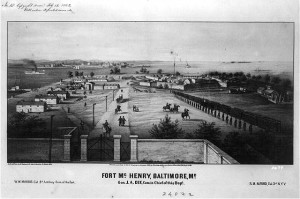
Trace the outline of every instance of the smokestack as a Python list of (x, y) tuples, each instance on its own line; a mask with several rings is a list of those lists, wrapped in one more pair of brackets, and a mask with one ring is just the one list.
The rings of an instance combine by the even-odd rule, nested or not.
[(33, 66), (36, 72), (37, 70), (37, 66), (34, 60), (24, 59), (23, 61), (27, 64), (25, 65), (32, 66)]

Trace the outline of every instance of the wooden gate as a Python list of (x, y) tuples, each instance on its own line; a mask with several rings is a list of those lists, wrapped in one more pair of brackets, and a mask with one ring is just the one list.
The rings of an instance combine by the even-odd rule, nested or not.
[(101, 136), (97, 138), (92, 138), (88, 139), (87, 154), (87, 160), (90, 161), (113, 161), (114, 157), (114, 142), (113, 138)]
[(123, 161), (129, 161), (130, 159), (130, 142), (121, 142), (120, 145), (120, 160)]

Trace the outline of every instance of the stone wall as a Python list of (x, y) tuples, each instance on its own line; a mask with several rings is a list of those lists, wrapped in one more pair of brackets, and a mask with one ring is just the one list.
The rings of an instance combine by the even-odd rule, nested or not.
[(202, 140), (185, 140), (181, 139), (175, 140), (170, 139), (168, 140), (143, 139), (142, 139), (138, 139), (137, 146), (138, 151), (137, 156), (138, 161), (160, 161), (165, 162), (170, 161), (174, 162), (179, 160), (180, 161), (188, 162), (203, 163), (203, 149), (204, 149)]
[[(47, 162), (49, 157), (49, 140), (47, 139), (29, 138), (8, 138), (7, 143), (7, 156), (8, 162)], [(52, 142), (52, 162), (62, 162), (64, 157), (64, 139), (53, 139)]]
[(129, 161), (136, 162), (186, 162), (193, 163), (216, 164), (239, 164), (238, 162), (209, 141), (205, 139), (138, 139), (138, 135), (130, 135), (131, 143), (131, 160)]
[(212, 147), (208, 145), (207, 150), (207, 163), (210, 164), (221, 164), (221, 159), (216, 150), (212, 148)]

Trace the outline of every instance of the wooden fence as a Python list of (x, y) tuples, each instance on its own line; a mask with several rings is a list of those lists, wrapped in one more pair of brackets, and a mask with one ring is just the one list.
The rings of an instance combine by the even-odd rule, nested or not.
[[(246, 123), (248, 123), (249, 131), (252, 132), (252, 125), (256, 126), (263, 129), (267, 131), (277, 132), (281, 132), (281, 122), (278, 120), (264, 116), (254, 113), (249, 112), (238, 108), (233, 108), (229, 106), (216, 102), (207, 99), (176, 91), (172, 91), (175, 95), (188, 103), (198, 108), (223, 120), (232, 124), (232, 121), (236, 127), (242, 128), (246, 131)], [(234, 122), (232, 120), (234, 117)]]

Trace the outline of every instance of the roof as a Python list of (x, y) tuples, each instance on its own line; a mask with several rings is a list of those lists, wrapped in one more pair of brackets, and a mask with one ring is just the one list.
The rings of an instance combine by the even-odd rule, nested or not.
[(48, 91), (47, 94), (66, 94), (69, 92), (65, 91)]
[(105, 84), (105, 86), (119, 86), (119, 84)]
[(54, 96), (46, 96), (36, 95), (35, 98), (44, 99), (55, 99), (58, 97)]
[(45, 105), (46, 103), (45, 102), (41, 102), (29, 101), (21, 101), (17, 102), (17, 105)]

